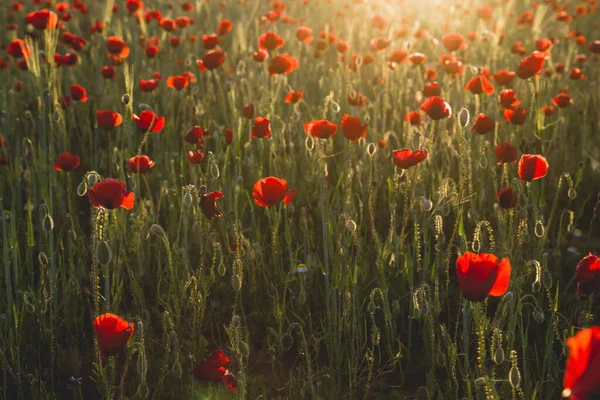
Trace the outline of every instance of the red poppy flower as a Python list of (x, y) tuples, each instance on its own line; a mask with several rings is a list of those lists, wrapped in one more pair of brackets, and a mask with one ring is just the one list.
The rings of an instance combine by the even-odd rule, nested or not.
[(484, 75), (478, 75), (470, 80), (467, 84), (465, 88), (466, 90), (471, 92), (474, 94), (479, 94), (484, 93), (488, 95), (492, 95), (495, 91), (494, 87), (487, 77)]
[(360, 118), (351, 116), (345, 113), (341, 121), (341, 127), (343, 131), (344, 137), (352, 142), (356, 142), (361, 138), (365, 138), (368, 128), (368, 124), (362, 124)]
[(80, 156), (69, 152), (65, 152), (60, 154), (57, 158), (53, 167), (54, 170), (68, 172), (73, 171), (79, 167), (80, 163)]
[(126, 183), (112, 178), (106, 178), (101, 181), (94, 184), (92, 188), (87, 191), (89, 199), (95, 208), (99, 208), (114, 209), (120, 207), (130, 210), (134, 207), (135, 193), (126, 191)]
[(115, 355), (124, 349), (127, 343), (134, 333), (134, 324), (128, 322), (115, 314), (107, 313), (99, 316), (92, 322), (96, 333), (101, 355), (104, 360), (109, 356)]
[(424, 74), (424, 76), (425, 80), (430, 81), (437, 79), (438, 75), (438, 74), (436, 70), (432, 68), (427, 68)]
[(514, 208), (517, 204), (518, 198), (517, 194), (510, 188), (504, 188), (498, 191), (497, 196), (498, 201), (501, 208), (508, 209)]
[(562, 393), (562, 397), (572, 400), (583, 400), (591, 397), (587, 396), (592, 392), (596, 392), (600, 381), (600, 327), (594, 326), (580, 331), (573, 337), (567, 338), (567, 345), (569, 348), (569, 356), (566, 362), (566, 366), (563, 381), (564, 389)]
[(268, 69), (270, 76), (278, 74), (288, 74), (294, 71), (299, 67), (299, 63), (297, 59), (287, 54), (280, 54), (273, 58), (269, 64)]
[(205, 49), (209, 50), (214, 48), (218, 45), (220, 41), (219, 37), (215, 34), (210, 34), (206, 35), (202, 35), (203, 44)]
[(30, 52), (28, 47), (25, 41), (21, 39), (13, 39), (7, 47), (7, 50), (10, 55), (15, 58), (30, 58)]
[(270, 122), (268, 118), (256, 117), (253, 125), (252, 130), (251, 137), (255, 137), (262, 138), (269, 137), (271, 132), (270, 129)]
[(376, 37), (372, 39), (370, 43), (372, 50), (377, 52), (383, 50), (387, 48), (391, 42), (390, 41), (387, 37)]
[(304, 93), (303, 91), (299, 91), (291, 90), (286, 96), (284, 100), (284, 102), (290, 104), (294, 104), (300, 101), (303, 97)]
[(552, 40), (551, 40), (547, 38), (536, 39), (535, 44), (536, 50), (540, 52), (544, 52), (548, 50), (552, 45), (553, 44)]
[(104, 79), (112, 79), (115, 77), (116, 71), (115, 67), (111, 66), (103, 66), (100, 72)]
[(505, 258), (499, 262), (497, 257), (492, 254), (467, 252), (457, 258), (456, 265), (456, 270), (459, 287), (464, 298), (471, 301), (482, 301), (488, 296), (498, 297), (504, 295), (507, 291), (510, 283), (511, 267), (509, 259)]
[(504, 112), (504, 119), (516, 125), (523, 125), (525, 122), (527, 113), (525, 108), (521, 107), (518, 107), (514, 109), (505, 109)]
[(175, 23), (178, 28), (183, 29), (187, 27), (193, 23), (193, 20), (190, 18), (186, 16), (180, 16), (175, 19)]
[(139, 10), (141, 10), (144, 8), (144, 4), (142, 1), (138, 0), (127, 0), (126, 5), (126, 7), (130, 14), (132, 14)]
[(546, 176), (548, 171), (549, 165), (547, 161), (544, 157), (540, 155), (528, 154), (523, 154), (520, 159), (518, 165), (518, 173), (521, 181), (530, 181), (542, 178)]
[(219, 22), (217, 29), (217, 34), (220, 36), (224, 36), (232, 30), (233, 25), (230, 20), (226, 19), (224, 19)]
[(44, 10), (36, 11), (29, 13), (25, 18), (25, 23), (33, 25), (37, 29), (41, 30), (45, 30), (47, 28), (52, 31), (58, 24), (58, 16), (52, 11), (45, 9)]
[(218, 191), (216, 192), (206, 193), (201, 196), (200, 201), (200, 207), (202, 212), (208, 219), (212, 219), (215, 217), (222, 217), (222, 212), (217, 209), (216, 200), (225, 196), (222, 192)]
[(594, 41), (589, 43), (588, 46), (588, 50), (592, 53), (596, 54), (600, 54), (600, 40), (596, 40)]
[(567, 94), (563, 92), (561, 92), (552, 99), (552, 103), (557, 107), (559, 108), (563, 108), (568, 106), (573, 103), (573, 101), (571, 97)]
[(437, 96), (433, 96), (428, 98), (421, 104), (420, 109), (426, 112), (430, 118), (434, 120), (438, 120), (450, 117), (452, 113), (450, 105), (441, 98)]
[(426, 56), (424, 54), (420, 53), (413, 53), (408, 56), (408, 58), (409, 62), (413, 65), (420, 65), (424, 64), (426, 60)]
[(582, 80), (584, 77), (584, 75), (581, 69), (577, 68), (574, 68), (570, 71), (569, 75), (570, 79), (575, 80)]
[(267, 59), (269, 55), (268, 51), (263, 49), (260, 49), (253, 53), (253, 60), (256, 62), (263, 62)]
[(375, 15), (372, 19), (371, 22), (372, 26), (377, 29), (382, 30), (384, 30), (385, 29), (387, 25), (387, 21), (386, 20), (383, 16), (379, 15)]
[(164, 116), (160, 117), (152, 111), (148, 110), (143, 110), (139, 116), (134, 114), (132, 116), (132, 121), (134, 121), (141, 132), (150, 132), (155, 133), (159, 132), (164, 128), (165, 124), (165, 120)]
[(513, 89), (503, 89), (499, 94), (498, 99), (502, 107), (506, 109), (513, 109), (521, 103)]
[(207, 52), (202, 60), (197, 60), (196, 62), (201, 71), (212, 70), (217, 68), (222, 65), (225, 59), (225, 55), (221, 49), (214, 49)]
[(404, 121), (408, 122), (412, 125), (420, 125), (422, 122), (421, 114), (420, 111), (416, 110), (408, 113), (404, 116)]
[(174, 20), (171, 18), (162, 18), (160, 21), (160, 25), (163, 29), (164, 30), (168, 32), (171, 32), (176, 29), (176, 25)]
[(480, 113), (475, 120), (470, 132), (481, 134), (489, 133), (493, 131), (495, 127), (495, 121), (487, 115)]
[(272, 51), (281, 47), (285, 44), (285, 40), (280, 36), (276, 33), (269, 31), (259, 36), (258, 40), (258, 44), (260, 49), (264, 49), (270, 51)]
[(149, 157), (145, 155), (135, 156), (129, 159), (128, 164), (129, 170), (133, 173), (139, 174), (143, 174), (147, 172), (155, 166), (155, 162), (151, 161)]
[(242, 113), (245, 119), (252, 119), (254, 115), (254, 107), (252, 103), (247, 103), (242, 109)]
[(155, 45), (151, 45), (147, 47), (144, 49), (146, 56), (149, 58), (154, 58), (158, 52), (159, 51), (159, 47)]
[(202, 162), (205, 157), (205, 156), (201, 149), (197, 149), (197, 150), (188, 152), (188, 159), (191, 163), (196, 164), (198, 164)]
[(444, 46), (449, 52), (466, 49), (467, 48), (467, 44), (462, 34), (454, 33), (450, 33), (442, 36), (442, 42)]
[(510, 84), (516, 75), (514, 72), (503, 70), (499, 70), (493, 75), (494, 79), (499, 85), (504, 86)]
[(82, 102), (82, 103), (87, 102), (88, 98), (86, 90), (82, 87), (78, 85), (72, 84), (70, 87), (70, 92), (71, 96), (74, 100)]
[(111, 110), (97, 110), (97, 120), (98, 126), (104, 129), (108, 130), (121, 125), (122, 121), (123, 121), (122, 116), (118, 113)]
[(288, 184), (284, 179), (271, 176), (257, 180), (253, 188), (253, 197), (256, 204), (261, 207), (265, 207), (275, 205), (283, 200), (287, 206), (296, 196), (296, 189), (288, 189)]
[(393, 151), (393, 163), (398, 167), (402, 169), (407, 169), (414, 166), (423, 161), (427, 158), (428, 154), (427, 150), (424, 148), (417, 150), (413, 150), (406, 148), (401, 149)]
[(296, 33), (296, 38), (301, 42), (308, 44), (312, 42), (313, 38), (312, 33), (312, 29), (308, 27), (304, 26), (301, 26), (297, 28)]
[(406, 59), (408, 55), (407, 51), (402, 49), (398, 49), (398, 50), (393, 51), (391, 55), (388, 58), (388, 62), (392, 62), (398, 64), (399, 64), (403, 63)]
[(346, 96), (348, 103), (352, 106), (363, 108), (365, 107), (367, 103), (367, 99), (365, 96), (358, 92), (354, 92), (349, 94)]
[(503, 143), (495, 147), (494, 152), (498, 160), (498, 166), (504, 163), (515, 162), (517, 160), (516, 156), (517, 152), (517, 148), (513, 146), (510, 142), (503, 142)]
[(542, 69), (544, 65), (547, 54), (538, 51), (534, 51), (531, 55), (523, 59), (520, 63), (516, 72), (517, 76), (522, 79), (527, 79), (539, 73)]
[(600, 293), (600, 258), (597, 256), (590, 253), (578, 263), (575, 276), (578, 282), (577, 289), (577, 295), (578, 299), (584, 296), (590, 296), (596, 293)]
[(193, 374), (196, 379), (206, 381), (218, 381), (223, 380), (228, 387), (233, 392), (237, 392), (237, 383), (234, 376), (231, 373), (228, 368), (231, 360), (220, 350), (216, 350), (207, 356), (202, 363), (195, 364), (193, 368)]
[(188, 76), (186, 75), (180, 75), (176, 76), (169, 76), (166, 81), (166, 83), (167, 87), (176, 89), (177, 90), (181, 90), (189, 86), (190, 80)]
[(139, 87), (141, 91), (146, 92), (151, 92), (155, 90), (158, 84), (158, 81), (154, 79), (149, 79), (151, 80), (141, 80), (139, 84)]
[(109, 36), (107, 40), (106, 44), (108, 52), (111, 54), (116, 55), (121, 58), (127, 58), (130, 52), (130, 48), (127, 45), (121, 38), (114, 36)]
[(192, 126), (188, 131), (184, 137), (185, 141), (191, 144), (197, 144), (202, 146), (203, 145), (203, 141), (204, 129), (199, 126)]
[(431, 83), (426, 83), (424, 86), (423, 92), (422, 93), (424, 97), (428, 98), (436, 96), (440, 96), (441, 92), (441, 88), (438, 83), (439, 82), (429, 82)]
[(336, 133), (338, 128), (337, 125), (330, 122), (326, 120), (314, 120), (308, 122), (304, 124), (304, 129), (306, 134), (314, 138), (323, 139), (328, 139)]

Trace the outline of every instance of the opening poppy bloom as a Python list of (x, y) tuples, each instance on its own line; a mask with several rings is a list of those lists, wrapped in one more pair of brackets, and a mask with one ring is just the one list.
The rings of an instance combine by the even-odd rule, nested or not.
[(151, 92), (155, 90), (158, 84), (158, 81), (154, 79), (149, 79), (151, 80), (141, 80), (139, 84), (139, 87), (142, 92)]
[(73, 171), (79, 167), (80, 163), (80, 156), (69, 152), (65, 152), (60, 154), (57, 158), (53, 167), (54, 170), (68, 172)]
[(563, 108), (568, 106), (573, 103), (573, 101), (571, 97), (567, 94), (563, 92), (561, 92), (552, 99), (552, 103), (557, 107), (559, 108)]
[(517, 203), (518, 197), (516, 193), (510, 188), (503, 188), (497, 192), (497, 197), (500, 207), (506, 209), (510, 209), (515, 207)]
[(296, 37), (299, 41), (304, 43), (309, 44), (313, 41), (312, 30), (311, 28), (305, 26), (301, 26), (297, 28), (296, 33)]
[(151, 161), (149, 157), (145, 155), (135, 156), (129, 159), (128, 164), (129, 169), (132, 173), (141, 174), (145, 173), (151, 169), (155, 166), (155, 162)]
[(513, 109), (521, 103), (518, 99), (516, 93), (513, 89), (504, 89), (499, 93), (498, 100), (503, 108), (508, 109)]
[(284, 100), (284, 102), (290, 104), (294, 104), (298, 102), (303, 98), (304, 93), (303, 91), (299, 91), (291, 90), (286, 96)]
[(169, 76), (166, 81), (166, 83), (167, 87), (176, 89), (177, 90), (181, 90), (189, 86), (190, 81), (189, 76), (185, 75), (180, 75), (176, 76)]
[(422, 122), (421, 114), (420, 111), (416, 110), (408, 113), (404, 116), (404, 120), (412, 125), (420, 125)]
[(202, 212), (208, 219), (212, 219), (215, 217), (222, 217), (222, 212), (217, 209), (216, 200), (224, 196), (223, 192), (217, 191), (203, 194), (200, 199), (200, 207)]
[(107, 313), (99, 316), (92, 322), (95, 330), (101, 355), (104, 360), (109, 356), (115, 355), (124, 349), (127, 343), (134, 333), (134, 324), (128, 322), (115, 314)]
[(321, 139), (327, 139), (331, 137), (336, 133), (338, 128), (337, 125), (330, 122), (326, 120), (314, 120), (308, 122), (304, 124), (304, 129), (306, 134), (314, 138)]
[(122, 116), (118, 113), (111, 110), (98, 110), (96, 114), (97, 114), (97, 120), (98, 126), (104, 129), (108, 130), (121, 125), (122, 121), (123, 121)]
[(442, 36), (442, 42), (444, 46), (449, 52), (466, 49), (467, 48), (467, 44), (463, 35), (456, 33), (450, 33)]
[(36, 11), (29, 13), (25, 18), (25, 22), (32, 25), (39, 30), (43, 30), (47, 29), (52, 30), (57, 26), (58, 22), (58, 18), (57, 14), (50, 10), (44, 9), (45, 10)]
[(127, 45), (121, 38), (114, 36), (109, 36), (107, 40), (106, 44), (108, 52), (111, 54), (116, 55), (121, 58), (127, 58), (130, 52), (130, 48)]
[(217, 68), (222, 65), (225, 59), (225, 55), (221, 49), (214, 49), (208, 51), (205, 55), (202, 60), (197, 60), (196, 62), (201, 71), (212, 70)]
[(420, 109), (426, 112), (429, 117), (434, 120), (438, 120), (450, 117), (452, 113), (450, 105), (441, 98), (437, 96), (433, 96), (428, 98), (421, 104)]
[(471, 129), (472, 133), (485, 134), (493, 131), (495, 127), (495, 121), (490, 117), (482, 113), (480, 113), (475, 120)]
[(505, 120), (510, 122), (516, 125), (522, 125), (525, 123), (527, 112), (524, 107), (518, 107), (514, 109), (505, 109), (503, 114)]
[(10, 55), (15, 58), (30, 58), (30, 52), (28, 47), (25, 41), (21, 39), (13, 39), (7, 47), (7, 50)]
[(79, 101), (83, 103), (87, 102), (88, 98), (86, 90), (82, 87), (78, 85), (72, 84), (70, 87), (70, 93), (73, 100)]
[(288, 74), (294, 71), (299, 67), (299, 63), (297, 59), (293, 57), (288, 54), (280, 54), (273, 58), (270, 63), (268, 69), (270, 76), (278, 74)]
[(258, 40), (258, 44), (260, 49), (264, 49), (270, 51), (272, 51), (281, 47), (285, 44), (285, 40), (280, 36), (276, 32), (268, 31), (259, 36)]
[(288, 184), (284, 179), (271, 176), (258, 180), (253, 187), (252, 195), (256, 204), (261, 207), (273, 206), (279, 203), (283, 200), (287, 206), (296, 196), (296, 189), (288, 189)]
[(584, 296), (590, 296), (596, 293), (600, 293), (600, 258), (597, 256), (590, 253), (579, 262), (577, 266), (575, 276), (578, 282), (577, 289), (577, 295), (578, 299)]
[(589, 394), (596, 393), (600, 382), (600, 326), (594, 326), (580, 331), (573, 337), (568, 338), (566, 342), (569, 349), (569, 356), (566, 362), (566, 366), (563, 381), (563, 389), (562, 396), (571, 400), (581, 400), (589, 398)]
[(494, 87), (487, 77), (484, 75), (478, 75), (470, 80), (467, 84), (465, 88), (466, 90), (471, 92), (474, 94), (480, 94), (484, 93), (488, 95), (492, 95), (495, 91)]
[(220, 350), (216, 350), (211, 353), (205, 358), (203, 362), (194, 365), (193, 370), (193, 374), (196, 379), (206, 381), (218, 381), (223, 380), (228, 387), (233, 392), (237, 392), (237, 383), (235, 378), (228, 369), (228, 365), (230, 364), (230, 359)]
[(353, 142), (355, 142), (364, 137), (365, 139), (368, 127), (368, 123), (363, 125), (359, 117), (353, 117), (345, 113), (341, 121), (341, 127), (343, 131), (344, 137)]
[(517, 148), (513, 146), (510, 142), (503, 142), (503, 143), (495, 147), (494, 152), (498, 160), (498, 166), (504, 163), (515, 162), (517, 161), (516, 155), (517, 153)]
[(147, 132), (158, 133), (164, 128), (165, 124), (165, 120), (164, 116), (160, 117), (156, 114), (150, 110), (143, 110), (139, 116), (134, 114), (132, 116), (132, 121), (134, 121), (141, 132)]
[(196, 164), (201, 163), (205, 157), (205, 156), (201, 149), (197, 149), (197, 150), (188, 152), (188, 159), (191, 163)]
[(256, 117), (253, 125), (252, 130), (251, 137), (255, 137), (262, 138), (269, 137), (271, 132), (270, 129), (270, 121), (268, 118), (260, 117)]
[(106, 178), (101, 181), (94, 184), (92, 188), (87, 191), (89, 199), (95, 208), (99, 208), (114, 209), (120, 207), (130, 210), (134, 207), (135, 193), (127, 191), (125, 182), (112, 178)]
[(523, 59), (520, 63), (517, 69), (516, 73), (519, 78), (523, 79), (527, 79), (539, 73), (542, 69), (544, 65), (547, 54), (542, 52), (534, 51), (531, 55)]
[(232, 30), (233, 26), (233, 25), (230, 20), (226, 19), (224, 19), (219, 22), (217, 29), (217, 35), (220, 36), (224, 36)]
[(402, 169), (407, 169), (418, 164), (426, 159), (428, 155), (427, 149), (423, 148), (418, 150), (414, 150), (406, 148), (402, 149), (393, 151), (393, 163), (398, 167)]
[(492, 254), (467, 252), (457, 258), (456, 265), (456, 270), (460, 291), (465, 299), (476, 302), (482, 301), (488, 296), (498, 297), (504, 295), (507, 291), (510, 283), (511, 267), (509, 259), (505, 258), (499, 262), (497, 257)]
[(520, 159), (518, 165), (518, 173), (521, 181), (530, 181), (542, 178), (546, 176), (548, 171), (549, 165), (547, 161), (543, 156), (535, 154), (523, 154)]
[(510, 84), (516, 75), (514, 72), (512, 72), (504, 70), (498, 70), (493, 76), (494, 79), (499, 85), (504, 86)]

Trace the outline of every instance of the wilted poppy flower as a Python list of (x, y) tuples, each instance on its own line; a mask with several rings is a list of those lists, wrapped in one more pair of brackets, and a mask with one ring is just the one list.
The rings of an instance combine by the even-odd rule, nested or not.
[(281, 47), (285, 44), (285, 40), (275, 32), (268, 31), (258, 37), (258, 44), (260, 49), (264, 49), (270, 51), (272, 51)]
[(426, 60), (426, 56), (424, 54), (420, 53), (413, 53), (408, 56), (408, 58), (409, 62), (413, 65), (420, 65), (424, 64)]
[(514, 109), (505, 109), (503, 114), (505, 120), (510, 122), (516, 125), (521, 125), (525, 123), (527, 113), (525, 107), (518, 107)]
[(134, 114), (132, 116), (132, 121), (134, 121), (141, 132), (150, 132), (155, 133), (159, 132), (164, 128), (165, 124), (165, 120), (164, 116), (160, 117), (156, 114), (150, 110), (143, 110), (139, 116)]
[(253, 197), (256, 204), (261, 207), (265, 207), (275, 205), (283, 200), (287, 206), (295, 197), (296, 193), (296, 189), (288, 189), (288, 184), (284, 179), (271, 176), (257, 180), (253, 188)]
[(546, 176), (548, 171), (549, 165), (547, 161), (544, 157), (540, 155), (528, 154), (523, 154), (520, 159), (518, 165), (518, 173), (521, 181), (530, 181), (542, 178)]
[(129, 56), (130, 50), (126, 43), (120, 38), (115, 36), (109, 36), (106, 43), (108, 52), (115, 55), (119, 56), (121, 58), (126, 58)]
[(86, 89), (78, 85), (72, 84), (70, 87), (70, 92), (71, 96), (74, 100), (82, 102), (82, 103), (87, 102), (88, 99)]
[(343, 131), (344, 136), (352, 142), (355, 142), (362, 138), (366, 137), (367, 130), (368, 128), (368, 124), (362, 124), (360, 118), (351, 116), (345, 113), (341, 121), (341, 127)]
[(224, 36), (232, 30), (233, 25), (230, 20), (226, 19), (224, 19), (219, 22), (217, 29), (217, 34), (220, 36)]
[(220, 350), (216, 350), (208, 355), (203, 362), (193, 365), (193, 374), (196, 379), (206, 381), (218, 381), (223, 380), (228, 387), (233, 392), (237, 392), (237, 383), (235, 378), (228, 369), (228, 365), (230, 364), (230, 359)]
[(517, 194), (510, 188), (505, 188), (498, 191), (497, 196), (498, 201), (501, 208), (508, 209), (514, 208), (517, 204), (518, 198)]
[(367, 98), (365, 96), (358, 92), (352, 92), (354, 93), (350, 93), (347, 95), (347, 99), (348, 103), (352, 106), (355, 106), (360, 108), (364, 108), (365, 107), (367, 102)]
[(467, 45), (463, 35), (456, 33), (450, 33), (442, 36), (442, 42), (445, 48), (450, 52), (458, 50), (462, 50), (467, 48)]
[(225, 59), (225, 55), (221, 49), (215, 49), (208, 51), (205, 55), (202, 60), (197, 60), (196, 62), (201, 71), (209, 70), (213, 70), (219, 67), (223, 63)]
[(437, 96), (433, 96), (428, 98), (421, 104), (420, 109), (426, 112), (429, 117), (434, 120), (438, 120), (450, 117), (452, 113), (450, 105), (441, 98)]
[(414, 166), (423, 161), (427, 158), (428, 154), (427, 150), (424, 148), (417, 150), (413, 150), (406, 148), (401, 149), (393, 151), (393, 163), (398, 167), (402, 169), (407, 169)]
[(474, 94), (480, 94), (484, 93), (488, 95), (492, 95), (495, 91), (494, 87), (487, 77), (484, 75), (478, 75), (470, 80), (467, 84), (465, 88), (466, 90), (471, 92)]
[(300, 41), (307, 44), (311, 43), (313, 39), (312, 33), (312, 29), (305, 26), (301, 26), (297, 28), (296, 33), (296, 38)]
[(115, 355), (124, 349), (127, 343), (134, 333), (134, 324), (128, 322), (115, 314), (107, 313), (99, 316), (92, 322), (95, 330), (101, 355), (104, 360), (109, 356)]
[(118, 113), (111, 110), (97, 110), (97, 120), (98, 126), (104, 129), (111, 129), (120, 125), (123, 121), (122, 116)]
[(412, 125), (420, 125), (422, 122), (421, 115), (420, 111), (416, 110), (408, 113), (404, 116), (404, 121), (408, 122)]
[(294, 71), (299, 67), (299, 63), (297, 59), (287, 54), (278, 55), (272, 59), (268, 67), (269, 74), (272, 76), (278, 74), (288, 74)]
[(494, 79), (499, 85), (504, 86), (505, 86), (511, 83), (514, 78), (516, 74), (514, 72), (503, 70), (499, 70), (493, 75)]
[(485, 114), (480, 113), (475, 120), (471, 130), (474, 133), (483, 134), (488, 133), (493, 131), (495, 127), (495, 121), (491, 118)]
[(149, 79), (151, 80), (141, 80), (139, 84), (139, 87), (141, 91), (146, 92), (151, 92), (156, 89), (157, 85), (158, 85), (158, 81), (154, 79)]
[(513, 146), (510, 142), (503, 142), (503, 143), (495, 147), (494, 152), (498, 160), (498, 166), (504, 163), (515, 162), (517, 160), (516, 156), (517, 152), (517, 148)]
[(35, 11), (28, 14), (25, 18), (25, 22), (34, 26), (36, 29), (43, 30), (47, 29), (52, 30), (57, 26), (58, 22), (58, 16), (52, 11), (45, 9), (43, 10)]
[(10, 55), (15, 58), (30, 58), (30, 52), (28, 47), (25, 41), (21, 39), (13, 39), (7, 47), (7, 50)]
[(224, 196), (223, 192), (217, 191), (203, 194), (200, 199), (200, 207), (202, 212), (208, 219), (212, 219), (215, 217), (221, 217), (222, 213), (217, 208), (216, 200)]
[(294, 104), (301, 100), (303, 97), (304, 92), (303, 91), (299, 91), (291, 90), (286, 96), (284, 100), (285, 103)]
[(563, 384), (564, 389), (561, 396), (573, 400), (593, 399), (588, 394), (597, 393), (597, 389), (600, 383), (600, 327), (596, 326), (581, 330), (573, 337), (567, 338), (567, 345), (569, 348), (569, 356), (566, 362)]
[(268, 118), (256, 117), (253, 125), (252, 130), (251, 137), (257, 137), (262, 138), (269, 137), (271, 132), (270, 129), (270, 122)]
[(504, 295), (507, 291), (510, 283), (511, 267), (509, 259), (505, 258), (499, 262), (497, 257), (492, 254), (467, 252), (457, 258), (456, 265), (456, 271), (460, 290), (464, 298), (468, 300), (477, 302), (482, 301), (488, 296), (498, 297)]
[(69, 152), (65, 152), (60, 154), (57, 158), (53, 167), (54, 170), (68, 172), (73, 171), (79, 167), (80, 163), (80, 156)]
[(544, 65), (547, 54), (539, 51), (534, 51), (531, 55), (523, 59), (520, 63), (516, 72), (517, 76), (522, 79), (527, 79), (539, 73), (542, 69)]
[(573, 103), (573, 101), (569, 95), (563, 92), (561, 92), (552, 99), (552, 103), (557, 107), (559, 108), (563, 108), (568, 106)]
[(145, 155), (135, 156), (129, 159), (128, 164), (129, 169), (132, 173), (141, 174), (145, 173), (151, 169), (155, 166), (155, 162), (151, 161), (149, 157)]
[(578, 282), (577, 289), (577, 295), (578, 299), (584, 296), (590, 296), (596, 293), (600, 293), (600, 258), (597, 256), (590, 253), (578, 263), (575, 276)]
[(541, 110), (542, 113), (547, 117), (553, 115), (555, 110), (553, 109), (555, 108), (550, 105), (544, 105)]
[(499, 94), (498, 99), (502, 107), (506, 109), (513, 109), (521, 103), (513, 89), (503, 89)]
[(167, 87), (176, 89), (177, 90), (181, 90), (189, 86), (190, 80), (188, 76), (186, 75), (180, 75), (176, 76), (169, 76), (166, 81), (166, 83)]
[(306, 134), (314, 138), (323, 139), (328, 139), (336, 133), (338, 128), (337, 125), (330, 122), (326, 120), (314, 120), (308, 122), (304, 124), (304, 129)]
[(134, 207), (135, 193), (127, 191), (125, 182), (112, 178), (106, 178), (101, 181), (94, 184), (92, 188), (87, 191), (89, 199), (95, 208), (99, 208), (114, 209), (120, 207), (130, 210)]
[(197, 150), (188, 152), (188, 159), (191, 163), (196, 164), (201, 163), (205, 157), (205, 156), (201, 149), (197, 149)]
[(218, 45), (220, 41), (219, 37), (215, 34), (210, 34), (206, 35), (202, 35), (202, 38), (201, 36), (203, 42), (204, 48), (209, 50), (214, 48)]

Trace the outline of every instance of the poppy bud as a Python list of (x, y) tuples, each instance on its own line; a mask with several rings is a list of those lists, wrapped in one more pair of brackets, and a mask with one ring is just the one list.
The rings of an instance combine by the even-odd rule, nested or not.
[(104, 265), (108, 265), (110, 262), (112, 258), (112, 253), (108, 244), (106, 241), (102, 241), (97, 245), (96, 250), (96, 259), (99, 264)]
[(130, 95), (126, 93), (126, 94), (123, 95), (121, 99), (123, 103), (123, 104), (128, 105), (130, 101)]
[(503, 348), (501, 347), (497, 347), (494, 354), (494, 360), (497, 365), (499, 365), (503, 362), (505, 358), (505, 354)]
[(484, 387), (486, 384), (486, 378), (484, 377), (480, 377), (475, 380), (475, 382), (476, 386), (480, 387)]
[(157, 224), (153, 224), (150, 229), (151, 233), (152, 233), (157, 236), (164, 236), (166, 235), (164, 230), (161, 226)]
[(87, 175), (87, 186), (89, 187), (93, 187), (96, 182), (98, 181), (99, 176), (94, 170)]
[(464, 128), (468, 125), (470, 118), (470, 114), (467, 108), (465, 107), (463, 107), (460, 111), (458, 116), (459, 124), (460, 124), (462, 128)]

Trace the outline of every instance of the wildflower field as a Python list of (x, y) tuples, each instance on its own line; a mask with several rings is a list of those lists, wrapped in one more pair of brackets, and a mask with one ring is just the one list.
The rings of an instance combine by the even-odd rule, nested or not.
[(596, 0), (195, 0), (8, 0), (0, 2), (0, 361), (0, 399), (420, 399), (600, 399), (600, 106), (600, 19)]

